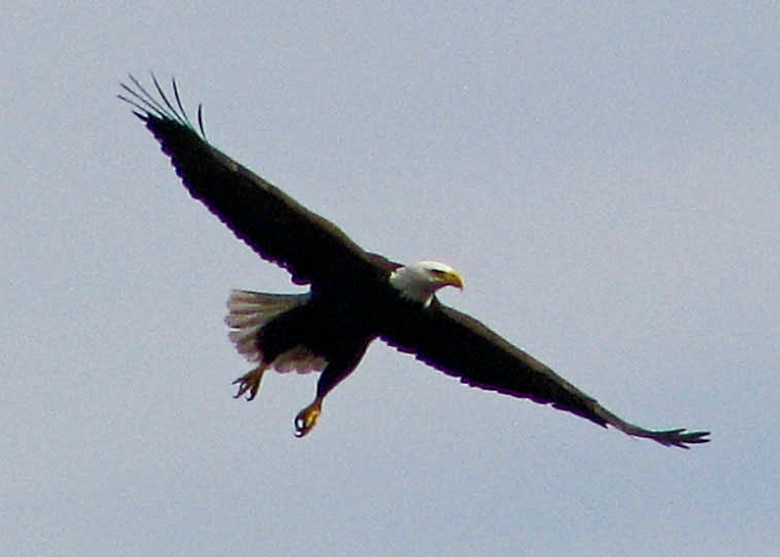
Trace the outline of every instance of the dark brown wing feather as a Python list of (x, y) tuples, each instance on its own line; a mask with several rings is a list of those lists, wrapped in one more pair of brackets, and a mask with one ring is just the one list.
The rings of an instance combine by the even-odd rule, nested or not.
[(210, 145), (205, 139), (200, 107), (198, 111), (199, 132), (190, 122), (183, 108), (174, 81), (172, 100), (167, 97), (154, 77), (153, 81), (159, 97), (150, 94), (134, 77), (130, 76), (131, 85), (121, 84), (127, 95), (119, 97), (136, 108), (136, 114), (154, 135), (192, 196), (202, 202), (240, 238), (262, 257), (287, 269), (296, 283), (328, 282), (365, 277), (365, 273), (375, 272), (375, 256), (367, 254), (334, 224), (307, 209), (283, 192)]
[(709, 432), (688, 432), (683, 429), (656, 431), (644, 429), (624, 421), (604, 408), (594, 399), (557, 374), (547, 366), (513, 345), (472, 317), (434, 301), (431, 306), (422, 311), (399, 311), (390, 328), (383, 333), (382, 339), (402, 351), (412, 353), (420, 360), (449, 375), (459, 378), (462, 382), (472, 386), (530, 400), (570, 412), (602, 426), (610, 425), (632, 436), (649, 438), (665, 445), (686, 448), (688, 444), (704, 443)]

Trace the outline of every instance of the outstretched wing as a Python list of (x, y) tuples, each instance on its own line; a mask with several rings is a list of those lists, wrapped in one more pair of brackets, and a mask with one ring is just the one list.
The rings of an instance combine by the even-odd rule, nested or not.
[(404, 352), (412, 353), (420, 360), (472, 386), (530, 400), (570, 412), (605, 427), (612, 426), (632, 436), (648, 438), (667, 446), (687, 448), (689, 444), (705, 443), (710, 432), (691, 432), (681, 429), (655, 431), (642, 428), (625, 421), (607, 410), (594, 399), (557, 374), (547, 366), (511, 344), (477, 320), (435, 301), (424, 311), (400, 311), (382, 337), (387, 343)]
[(365, 252), (334, 224), (307, 209), (283, 192), (210, 145), (205, 139), (200, 106), (198, 110), (198, 129), (189, 121), (180, 99), (176, 83), (172, 82), (173, 99), (168, 98), (156, 79), (152, 76), (158, 98), (146, 90), (138, 80), (131, 75), (129, 84), (121, 84), (126, 94), (118, 97), (137, 109), (133, 112), (143, 121), (158, 141), (192, 196), (202, 202), (240, 238), (262, 257), (288, 270), (296, 283), (303, 284), (321, 281), (338, 281), (340, 277), (353, 277), (376, 270), (371, 263), (377, 258)]

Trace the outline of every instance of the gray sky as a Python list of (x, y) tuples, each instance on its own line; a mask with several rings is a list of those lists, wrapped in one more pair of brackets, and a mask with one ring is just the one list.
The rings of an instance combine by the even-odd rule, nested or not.
[[(6, 555), (561, 555), (768, 555), (776, 550), (780, 494), (778, 370), (780, 326), (779, 9), (772, 3), (644, 3), (642, 8), (610, 4), (508, 5), (395, 3), (393, 8), (277, 2), (77, 3), (68, 9), (13, 0), (4, 4), (0, 28), (2, 87), (0, 243), (0, 542)], [(314, 396), (314, 376), (269, 376), (255, 402), (233, 401), (230, 381), (250, 369), (229, 344), (222, 320), (230, 287), (293, 291), (285, 273), (259, 259), (185, 192), (152, 138), (115, 97), (127, 71), (146, 80), (150, 69), (166, 80), (173, 74), (192, 113), (201, 101), (212, 142), (342, 227), (363, 245), (401, 261), (433, 258), (449, 262), (467, 277), (466, 291), (444, 293), (443, 300), (477, 316), (629, 420), (649, 427), (711, 428), (714, 442), (688, 451), (666, 449), (538, 405), (471, 389), (384, 346), (374, 344), (357, 372), (329, 395), (319, 426), (303, 441), (293, 438), (292, 418)]]

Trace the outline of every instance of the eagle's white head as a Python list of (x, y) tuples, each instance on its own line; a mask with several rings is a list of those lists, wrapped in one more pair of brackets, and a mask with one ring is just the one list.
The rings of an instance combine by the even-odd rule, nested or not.
[(453, 268), (443, 263), (432, 261), (422, 261), (400, 267), (393, 272), (389, 279), (390, 284), (401, 292), (402, 297), (421, 303), (425, 306), (429, 305), (436, 291), (446, 286), (453, 286), (459, 289), (464, 288), (464, 281), (461, 275)]

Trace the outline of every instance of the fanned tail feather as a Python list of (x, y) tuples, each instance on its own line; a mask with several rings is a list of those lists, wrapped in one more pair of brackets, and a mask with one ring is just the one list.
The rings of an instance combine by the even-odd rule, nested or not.
[(240, 290), (232, 290), (227, 303), (229, 312), (225, 319), (225, 323), (230, 327), (229, 338), (235, 345), (238, 352), (251, 362), (261, 362), (264, 357), (258, 343), (258, 336), (261, 329), (272, 320), (282, 314), (306, 302), (309, 298), (309, 294), (295, 295), (272, 294)]
[[(227, 303), (229, 312), (224, 321), (231, 329), (228, 336), (235, 346), (238, 352), (251, 362), (263, 362), (263, 354), (258, 342), (260, 331), (271, 321), (280, 315), (305, 303), (310, 299), (310, 294), (272, 294), (241, 290), (232, 290)], [(280, 373), (295, 371), (302, 373), (322, 370), (327, 363), (325, 359), (313, 353), (303, 345), (298, 345), (279, 356), (270, 365)]]

